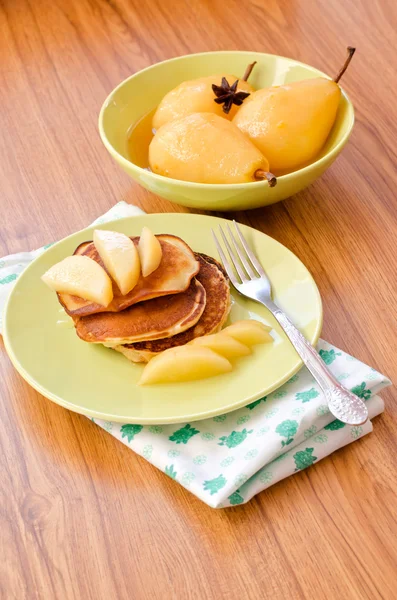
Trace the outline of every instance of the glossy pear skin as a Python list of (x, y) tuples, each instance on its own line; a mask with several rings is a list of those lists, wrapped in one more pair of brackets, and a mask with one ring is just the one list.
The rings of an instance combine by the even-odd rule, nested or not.
[(249, 139), (231, 122), (212, 113), (195, 113), (169, 123), (160, 128), (152, 140), (149, 149), (149, 162), (152, 172), (168, 177), (180, 180), (200, 183), (223, 184), (245, 183), (255, 181), (254, 173), (258, 169), (269, 170), (268, 161)]
[[(222, 75), (214, 75), (193, 80), (183, 82), (164, 96), (157, 109), (153, 117), (152, 125), (154, 129), (158, 129), (163, 125), (171, 121), (196, 112), (211, 112), (225, 118), (231, 120), (240, 108), (234, 104), (228, 114), (224, 113), (221, 105), (217, 104), (214, 100), (216, 97), (212, 89), (212, 84), (221, 85)], [(248, 82), (240, 80), (236, 91), (254, 92), (254, 89)], [(225, 75), (230, 86), (239, 78), (233, 75)]]
[(339, 86), (334, 81), (323, 78), (314, 78), (259, 90), (247, 98), (232, 121), (258, 148), (268, 159), (271, 171), (276, 174), (295, 170), (316, 158), (325, 142), (335, 121), (341, 94)]

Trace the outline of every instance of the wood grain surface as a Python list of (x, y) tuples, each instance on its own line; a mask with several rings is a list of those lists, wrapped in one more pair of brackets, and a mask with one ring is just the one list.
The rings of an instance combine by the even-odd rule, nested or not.
[[(350, 142), (334, 166), (314, 185), (291, 199), (265, 209), (230, 215), (273, 236), (297, 254), (313, 273), (321, 292), (325, 309), (323, 337), (397, 380), (396, 150), (397, 6), (392, 0), (254, 0), (242, 2), (235, 0), (0, 0), (0, 255), (35, 248), (80, 229), (121, 199), (137, 204), (149, 212), (185, 210), (147, 192), (129, 179), (106, 153), (97, 133), (97, 115), (105, 96), (126, 76), (159, 60), (193, 52), (223, 49), (263, 51), (294, 57), (334, 75), (349, 44), (359, 48), (343, 84), (355, 106), (358, 119)], [(395, 389), (385, 391), (386, 412), (376, 420), (374, 433), (254, 498), (248, 505), (222, 511), (212, 510), (85, 418), (56, 406), (31, 389), (14, 370), (0, 341), (0, 430), (1, 434), (0, 597), (6, 599), (259, 599), (395, 599), (397, 594), (397, 414)]]

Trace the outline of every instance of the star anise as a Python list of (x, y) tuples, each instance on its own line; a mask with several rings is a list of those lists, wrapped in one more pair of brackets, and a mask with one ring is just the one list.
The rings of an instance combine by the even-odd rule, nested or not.
[(233, 104), (241, 106), (243, 102), (251, 93), (241, 91), (237, 91), (237, 88), (239, 80), (237, 80), (230, 86), (228, 82), (225, 77), (222, 77), (222, 82), (220, 86), (212, 84), (212, 88), (214, 93), (217, 97), (213, 100), (218, 104), (223, 104), (223, 111), (228, 114)]

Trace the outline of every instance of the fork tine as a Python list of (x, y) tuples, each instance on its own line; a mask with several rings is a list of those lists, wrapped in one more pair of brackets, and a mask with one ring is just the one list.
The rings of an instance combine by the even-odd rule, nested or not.
[(257, 276), (254, 272), (251, 266), (247, 260), (245, 254), (240, 248), (238, 244), (234, 235), (233, 235), (231, 230), (228, 224), (226, 226), (230, 237), (233, 243), (235, 249), (248, 275), (251, 279), (256, 278), (257, 278)]
[(235, 254), (227, 239), (221, 226), (219, 226), (219, 229), (224, 242), (229, 254), (231, 262), (239, 275), (243, 283), (248, 281), (248, 279), (241, 266), (240, 265), (238, 258)]
[(255, 268), (260, 276), (267, 278), (267, 276), (261, 264), (255, 255), (245, 239), (236, 221), (234, 220), (234, 224), (240, 240), (252, 263)]
[(212, 229), (212, 232), (216, 247), (224, 267), (230, 280), (235, 287), (239, 286), (240, 281), (239, 283), (236, 278), (232, 268), (221, 247), (216, 236), (215, 232)]

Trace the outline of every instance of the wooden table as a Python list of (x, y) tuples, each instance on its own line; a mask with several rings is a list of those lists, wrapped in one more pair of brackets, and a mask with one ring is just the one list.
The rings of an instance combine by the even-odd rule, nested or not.
[[(137, 204), (148, 212), (185, 210), (150, 194), (131, 181), (109, 157), (97, 133), (97, 113), (107, 93), (126, 76), (155, 62), (186, 53), (223, 49), (265, 51), (293, 57), (333, 74), (338, 69), (349, 43), (359, 48), (343, 84), (356, 106), (357, 120), (352, 139), (335, 165), (311, 188), (286, 201), (264, 209), (231, 215), (273, 236), (296, 253), (311, 270), (319, 286), (325, 306), (323, 337), (397, 380), (396, 272), (396, 49), (397, 8), (392, 0), (335, 0), (203, 1), (163, 0), (0, 0), (0, 152), (1, 212), (0, 255), (35, 248), (80, 229), (121, 199)], [(240, 599), (252, 598), (293, 599), (395, 599), (397, 594), (397, 476), (397, 427), (394, 389), (385, 391), (386, 413), (376, 420), (374, 433), (256, 497), (247, 505), (227, 510), (212, 510), (85, 418), (62, 409), (34, 392), (14, 371), (0, 341), (1, 520), (0, 531), (5, 556), (0, 563), (0, 596), (9, 599)]]

